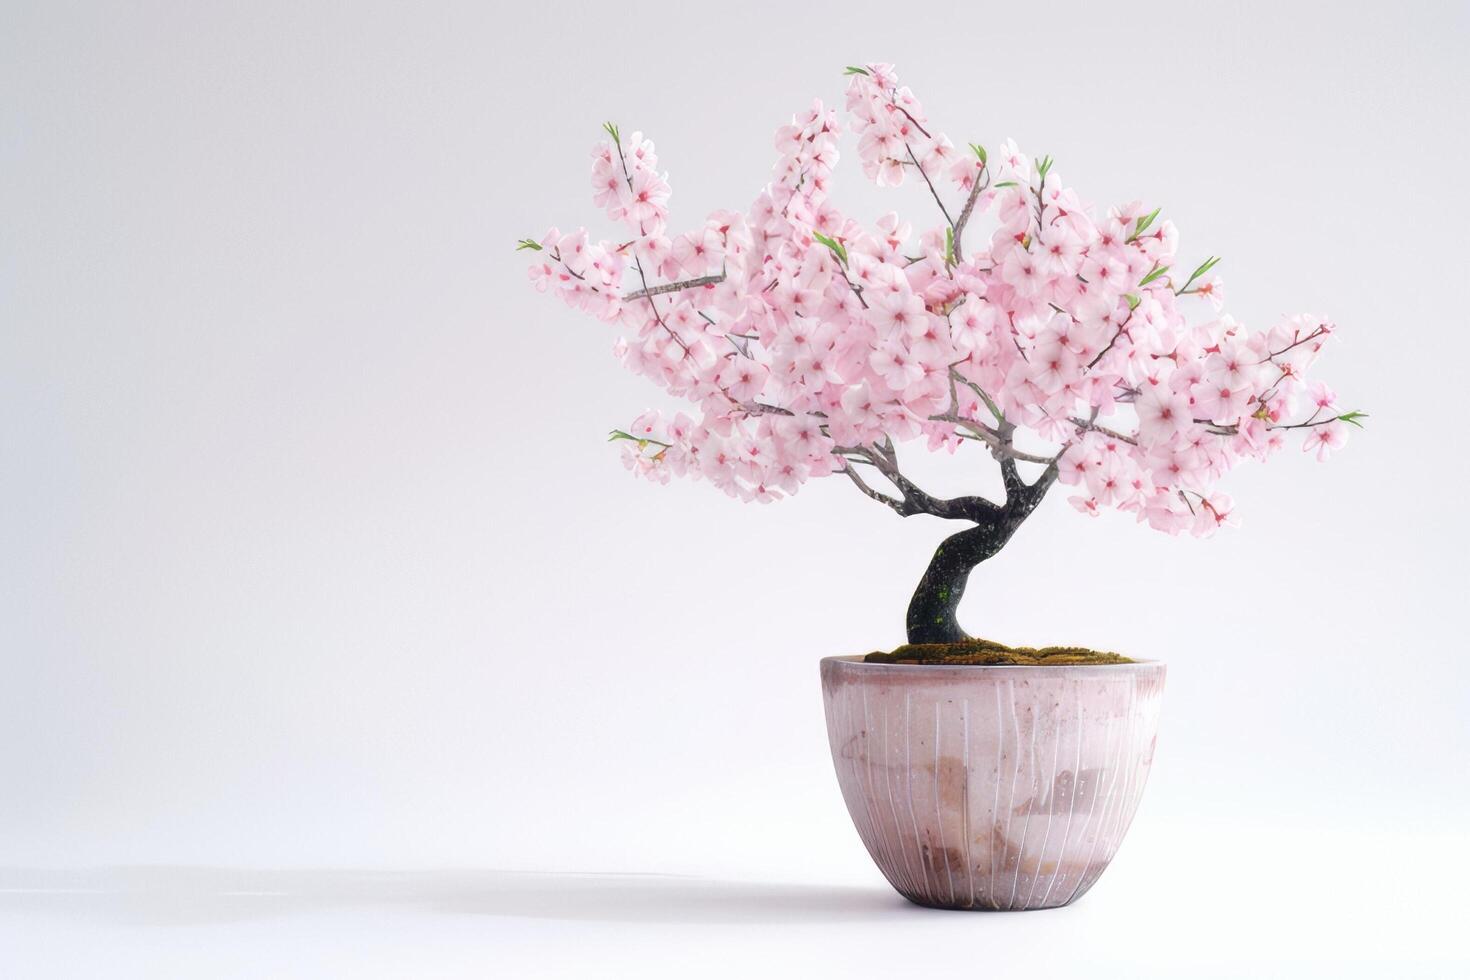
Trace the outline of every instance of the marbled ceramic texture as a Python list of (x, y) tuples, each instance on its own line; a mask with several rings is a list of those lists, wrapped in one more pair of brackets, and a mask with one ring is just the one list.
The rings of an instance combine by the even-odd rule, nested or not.
[(1111, 861), (1140, 801), (1153, 756), (1165, 671), (1162, 663), (1064, 667), (996, 667), (866, 664), (855, 656), (823, 659), (821, 675), (831, 750), (844, 799), (864, 844), (887, 879), (903, 896), (920, 905), (955, 909), (1014, 910), (1060, 907), (1084, 895)]

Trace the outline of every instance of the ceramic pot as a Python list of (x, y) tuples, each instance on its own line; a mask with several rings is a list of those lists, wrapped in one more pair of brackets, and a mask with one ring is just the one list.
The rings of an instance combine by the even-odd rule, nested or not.
[(832, 657), (820, 662), (830, 746), (842, 794), (860, 836), (884, 876), (903, 897), (926, 907), (971, 910), (1022, 910), (1061, 907), (1084, 895), (1112, 860), (1137, 808), (1153, 758), (1166, 667), (1157, 661), (1095, 666), (954, 666), (867, 664), (859, 657)]

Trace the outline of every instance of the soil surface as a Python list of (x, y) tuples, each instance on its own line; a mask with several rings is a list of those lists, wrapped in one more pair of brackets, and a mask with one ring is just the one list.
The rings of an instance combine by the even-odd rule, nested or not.
[(1131, 659), (1115, 653), (1095, 651), (1087, 648), (1056, 646), (1037, 648), (1008, 646), (991, 640), (972, 639), (954, 643), (906, 644), (890, 652), (872, 652), (863, 661), (870, 663), (954, 665), (1006, 665), (1051, 666), (1123, 664), (1136, 662)]

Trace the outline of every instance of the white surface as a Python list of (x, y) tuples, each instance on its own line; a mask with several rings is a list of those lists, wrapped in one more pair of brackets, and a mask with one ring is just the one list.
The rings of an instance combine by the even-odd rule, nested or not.
[[(1089, 896), (1067, 909), (1028, 913), (947, 913), (917, 908), (860, 874), (844, 881), (762, 882), (666, 875), (565, 874), (472, 870), (428, 872), (236, 871), (202, 868), (117, 869), (70, 874), (6, 875), (0, 895), (0, 942), (16, 977), (289, 977), (868, 977), (949, 974), (1013, 977), (1450, 977), (1466, 968), (1462, 923), (1469, 910), (1460, 887), (1437, 871), (1449, 859), (1465, 860), (1462, 840), (1316, 832), (1225, 833), (1171, 840), (1156, 826), (1129, 847)], [(1386, 864), (1394, 868), (1392, 889), (1373, 885)]]
[[(113, 897), (5, 895), (0, 976), (482, 975), (498, 964), (585, 976), (681, 956), (709, 973), (788, 972), (829, 960), (869, 973), (910, 948), (935, 964), (1101, 962), (1122, 976), (1136, 954), (1166, 977), (1221, 958), (1221, 974), (1308, 976), (1307, 962), (1408, 976), (1459, 956), (1455, 901), (1466, 879), (1467, 535), (1463, 406), (1465, 4), (955, 6), (639, 5), (135, 5), (3, 3), (0, 64), (0, 868), (47, 888), (77, 872)], [(676, 228), (719, 206), (747, 207), (772, 165), (771, 131), (815, 95), (840, 103), (842, 65), (893, 60), (936, 122), (959, 141), (1017, 139), (1100, 204), (1145, 197), (1180, 223), (1186, 255), (1220, 254), (1233, 314), (1254, 326), (1299, 309), (1333, 314), (1343, 336), (1320, 370), (1372, 424), (1327, 466), (1296, 457), (1230, 476), (1245, 526), (1208, 543), (1164, 538), (1117, 516), (1090, 522), (1055, 498), (977, 578), (961, 616), (974, 631), (1019, 643), (1080, 642), (1170, 661), (1159, 755), (1139, 819), (1116, 864), (1079, 908), (1018, 919), (929, 916), (899, 905), (876, 884), (837, 795), (822, 727), (815, 658), (897, 643), (905, 600), (943, 527), (892, 515), (832, 480), (774, 508), (740, 507), (703, 486), (634, 483), (602, 437), (658, 398), (610, 359), (611, 333), (529, 290), (514, 239), (598, 219), (588, 199), (587, 153), (604, 118), (653, 134), (672, 180)], [(449, 869), (407, 884), (411, 901), (329, 876), (326, 899), (219, 902), (210, 873), (113, 878), (110, 867)], [(597, 879), (575, 879), (566, 919), (483, 868), (676, 875), (791, 885), (607, 887), (638, 921), (601, 919)], [(922, 191), (868, 188), (848, 153), (834, 196), (856, 214), (933, 218)], [(923, 467), (938, 492), (960, 490), (961, 471)]]

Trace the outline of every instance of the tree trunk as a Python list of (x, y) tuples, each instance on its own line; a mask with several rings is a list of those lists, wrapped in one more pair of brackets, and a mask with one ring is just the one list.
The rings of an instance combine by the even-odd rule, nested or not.
[(980, 563), (996, 554), (1015, 532), (1024, 516), (1008, 511), (995, 520), (979, 523), (944, 540), (937, 549), (916, 590), (907, 611), (906, 623), (908, 643), (952, 643), (971, 639), (957, 622), (957, 610), (972, 570)]

